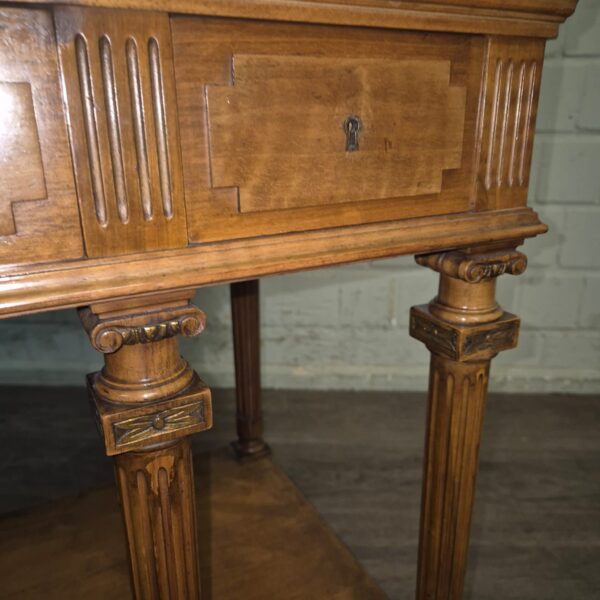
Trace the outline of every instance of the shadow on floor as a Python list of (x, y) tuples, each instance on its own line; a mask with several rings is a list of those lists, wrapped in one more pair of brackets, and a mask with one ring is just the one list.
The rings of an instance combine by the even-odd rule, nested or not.
[[(487, 410), (465, 598), (481, 600), (571, 600), (600, 598), (600, 398), (589, 396), (491, 395)], [(266, 391), (264, 401), (266, 436), (274, 451), (274, 457), (393, 600), (410, 600), (414, 593), (425, 401), (423, 394)], [(83, 388), (3, 387), (0, 392), (3, 409), (0, 413), (0, 514), (20, 510), (89, 489), (112, 484), (112, 466), (103, 454)], [(214, 391), (215, 429), (194, 437), (193, 444), (195, 453), (227, 445), (235, 432), (232, 390)]]

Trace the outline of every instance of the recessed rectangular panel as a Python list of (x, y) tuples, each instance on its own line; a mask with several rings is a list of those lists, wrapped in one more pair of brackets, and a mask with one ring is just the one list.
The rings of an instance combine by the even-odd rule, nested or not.
[(172, 17), (172, 26), (189, 232), (191, 242), (234, 238), (466, 211), (473, 205), (475, 139), (483, 50), (483, 41), (475, 37), (239, 21), (207, 18)]
[(12, 203), (17, 201), (42, 200), (46, 198), (47, 194), (38, 133), (31, 90), (31, 84), (27, 82), (6, 83), (0, 82), (0, 191), (0, 235), (11, 235), (16, 233), (12, 210)]
[(461, 167), (466, 91), (464, 86), (450, 86), (451, 63), (447, 60), (414, 60), (235, 54), (232, 58), (232, 86), (207, 86), (210, 166), (212, 188), (238, 187), (240, 212), (248, 212), (441, 193), (443, 171)]
[(83, 254), (81, 231), (59, 83), (55, 40), (51, 12), (44, 10), (8, 9), (0, 9), (0, 20), (2, 32), (0, 36), (0, 261), (5, 265), (78, 258)]

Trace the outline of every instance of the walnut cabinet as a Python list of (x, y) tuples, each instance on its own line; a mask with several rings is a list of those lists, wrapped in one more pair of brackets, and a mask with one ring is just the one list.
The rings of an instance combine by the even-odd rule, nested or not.
[(179, 353), (176, 337), (200, 335), (205, 325), (205, 314), (189, 302), (196, 287), (232, 282), (238, 392), (238, 454), (259, 456), (269, 451), (262, 439), (258, 350), (258, 277), (406, 254), (440, 275), (439, 294), (428, 304), (411, 309), (410, 333), (432, 352), (417, 591), (418, 599), (459, 599), (462, 593), (482, 420), (491, 358), (517, 344), (519, 319), (498, 306), (494, 294), (498, 276), (524, 272), (527, 258), (517, 249), (528, 238), (544, 233), (547, 227), (526, 204), (545, 43), (575, 8), (576, 0), (64, 0), (0, 1), (0, 317), (75, 307), (94, 348), (104, 355), (105, 368), (88, 376), (88, 388), (107, 453), (114, 456), (130, 556), (132, 593), (136, 598), (199, 598), (194, 488), (188, 436), (212, 426), (211, 392)]

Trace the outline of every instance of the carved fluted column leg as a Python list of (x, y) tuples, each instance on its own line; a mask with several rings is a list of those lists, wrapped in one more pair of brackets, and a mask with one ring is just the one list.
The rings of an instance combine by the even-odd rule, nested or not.
[(263, 426), (261, 404), (260, 360), (259, 280), (252, 280), (230, 284), (236, 383), (236, 419), (238, 439), (232, 445), (239, 458), (263, 456), (269, 454), (270, 449), (263, 439)]
[(178, 599), (196, 599), (200, 597), (198, 574), (194, 486), (190, 445), (186, 438), (151, 451), (129, 452), (115, 457), (115, 466), (131, 561), (133, 585), (137, 598)]
[(208, 389), (178, 352), (176, 335), (197, 336), (204, 327), (205, 318), (202, 312), (189, 304), (190, 294), (156, 296), (147, 300), (133, 300), (101, 304), (80, 310), (81, 319), (94, 347), (106, 356), (103, 370), (88, 376), (88, 386), (108, 455), (115, 456), (115, 467), (128, 543), (133, 591), (137, 600), (199, 600), (200, 594), (192, 458), (187, 435), (209, 428), (212, 424), (211, 397)]
[(417, 262), (441, 273), (438, 296), (428, 305), (413, 307), (411, 311), (411, 335), (425, 343), (432, 354), (431, 360), (422, 502), (417, 589), (417, 600), (460, 600), (463, 590), (481, 433), (488, 380), (490, 361), (499, 351), (516, 347), (520, 319), (501, 310), (495, 300), (495, 278), (503, 273), (520, 274), (526, 267), (525, 256), (515, 251), (489, 251), (485, 253), (449, 253), (417, 257)]

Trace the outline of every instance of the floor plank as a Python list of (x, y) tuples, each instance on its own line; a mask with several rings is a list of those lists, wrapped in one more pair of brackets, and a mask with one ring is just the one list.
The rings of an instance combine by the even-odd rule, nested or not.
[[(596, 396), (538, 395), (491, 395), (487, 408), (473, 528), (466, 598), (473, 600), (567, 600), (600, 598), (600, 427), (600, 398)], [(266, 435), (277, 461), (393, 600), (409, 600), (414, 594), (425, 402), (423, 394), (334, 392), (266, 391), (264, 401)], [(55, 388), (5, 388), (0, 388), (3, 409), (0, 414), (0, 512), (19, 509), (112, 482), (111, 464), (104, 456), (91, 419), (83, 389)], [(215, 391), (215, 430), (195, 437), (193, 444), (197, 453), (226, 444), (234, 432), (233, 395), (229, 389)]]
[[(313, 600), (321, 597), (336, 600), (384, 600), (385, 595), (278, 467), (268, 458), (241, 465), (227, 451), (195, 456), (195, 468), (199, 490), (197, 508), (202, 589), (202, 600), (261, 600), (284, 597), (293, 600)], [(9, 600), (80, 600), (124, 599), (130, 597), (129, 580), (120, 512), (113, 487), (88, 492), (78, 498), (56, 501), (50, 507), (34, 509), (0, 519), (0, 572), (2, 576), (2, 598)]]

